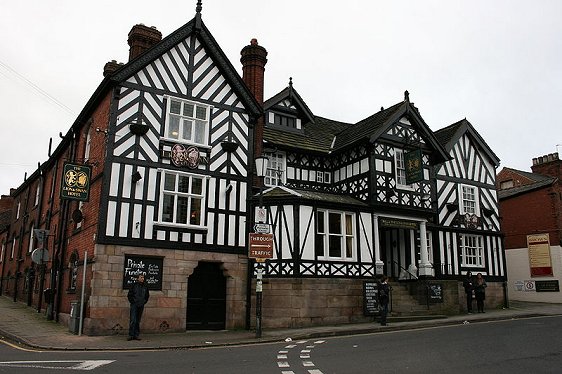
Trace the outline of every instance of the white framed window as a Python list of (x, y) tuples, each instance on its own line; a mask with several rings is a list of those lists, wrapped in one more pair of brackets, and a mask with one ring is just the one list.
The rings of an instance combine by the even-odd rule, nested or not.
[(19, 219), (20, 213), (21, 204), (18, 200), (16, 214), (16, 220)]
[(324, 183), (326, 184), (330, 183), (330, 173), (328, 172), (316, 171), (316, 182), (320, 183)]
[(192, 144), (208, 146), (209, 121), (211, 110), (211, 106), (203, 104), (172, 97), (168, 97), (167, 104), (167, 112), (165, 130), (165, 137), (172, 140)]
[(91, 125), (87, 133), (86, 138), (84, 152), (84, 163), (85, 163), (89, 160), (91, 148), (91, 142), (92, 138), (91, 133), (92, 130)]
[(206, 180), (205, 176), (187, 173), (162, 170), (161, 179), (160, 208), (160, 213), (159, 217), (160, 223), (202, 228), (204, 224)]
[(483, 241), (482, 236), (474, 235), (460, 234), (461, 256), (461, 265), (467, 267), (482, 267), (484, 263), (483, 245)]
[(339, 260), (351, 260), (355, 258), (354, 237), (354, 214), (348, 213), (322, 210), (318, 210), (316, 216), (316, 230), (315, 253), (317, 257), (326, 259)]
[(472, 214), (479, 215), (478, 192), (477, 187), (473, 186), (461, 184), (459, 187), (460, 205), (460, 213), (464, 215), (465, 214)]
[(40, 192), (40, 186), (38, 183), (36, 190), (34, 202), (34, 206), (37, 206), (39, 204)]
[(29, 245), (28, 249), (28, 253), (31, 253), (34, 249), (34, 242), (35, 236), (34, 234), (33, 223), (30, 227)]
[(10, 259), (13, 259), (14, 257), (16, 245), (17, 242), (15, 237), (14, 237), (12, 242), (12, 246)]
[[(77, 209), (80, 210), (81, 213), (83, 213), (83, 209), (84, 201), (79, 201)], [(78, 229), (82, 227), (82, 225), (83, 219), (78, 222), (76, 222), (76, 229)]]
[(265, 155), (269, 160), (268, 168), (264, 180), (264, 184), (268, 186), (274, 186), (281, 185), (285, 184), (286, 180), (286, 158), (284, 152), (276, 152), (266, 151)]
[(5, 243), (2, 243), (2, 245), (0, 255), (0, 262), (3, 262), (4, 258), (5, 248)]
[(395, 177), (396, 187), (401, 189), (405, 189), (412, 190), (413, 186), (406, 184), (406, 167), (404, 157), (404, 150), (397, 148), (394, 149), (395, 173)]

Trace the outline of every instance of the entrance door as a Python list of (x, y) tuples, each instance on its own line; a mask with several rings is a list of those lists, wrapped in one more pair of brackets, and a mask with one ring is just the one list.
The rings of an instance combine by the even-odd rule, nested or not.
[(220, 330), (225, 329), (226, 307), (226, 280), (218, 263), (206, 262), (200, 262), (194, 271), (192, 275), (188, 277), (187, 312), (187, 330)]

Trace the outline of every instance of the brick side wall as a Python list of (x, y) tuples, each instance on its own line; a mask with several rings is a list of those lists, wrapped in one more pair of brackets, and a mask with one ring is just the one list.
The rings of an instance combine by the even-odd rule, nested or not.
[(527, 247), (526, 236), (529, 234), (549, 232), (551, 243), (560, 243), (560, 231), (559, 231), (561, 219), (560, 213), (560, 198), (558, 188), (543, 188), (538, 190), (533, 191), (514, 197), (500, 200), (500, 215), (502, 219), (502, 229), (505, 235), (505, 248), (508, 250), (512, 248), (523, 248)]

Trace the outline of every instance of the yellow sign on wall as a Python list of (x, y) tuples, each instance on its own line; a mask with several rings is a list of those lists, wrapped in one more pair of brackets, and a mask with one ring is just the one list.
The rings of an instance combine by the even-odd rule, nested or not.
[(553, 271), (550, 251), (549, 234), (537, 234), (527, 235), (527, 243), (528, 247), (531, 276), (538, 276), (553, 275)]

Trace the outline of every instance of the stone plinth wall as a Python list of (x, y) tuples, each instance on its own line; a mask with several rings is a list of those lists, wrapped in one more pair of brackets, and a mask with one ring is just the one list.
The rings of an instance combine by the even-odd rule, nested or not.
[(237, 329), (245, 327), (246, 300), (247, 258), (241, 255), (192, 251), (155, 249), (110, 245), (96, 245), (91, 288), (91, 295), (89, 296), (87, 317), (84, 322), (84, 334), (93, 335), (128, 334), (129, 304), (127, 298), (127, 290), (123, 289), (124, 261), (125, 255), (158, 256), (163, 257), (162, 291), (151, 290), (149, 301), (145, 307), (141, 323), (141, 332), (164, 332), (185, 331), (186, 327), (187, 294), (188, 278), (200, 261), (216, 262), (220, 264), (227, 282), (226, 329)]
[[(321, 325), (330, 325), (372, 321), (374, 317), (367, 317), (363, 315), (363, 279), (336, 279), (264, 279), (263, 290), (262, 327), (267, 328), (288, 328)], [(252, 326), (255, 326), (255, 279), (252, 286)]]

